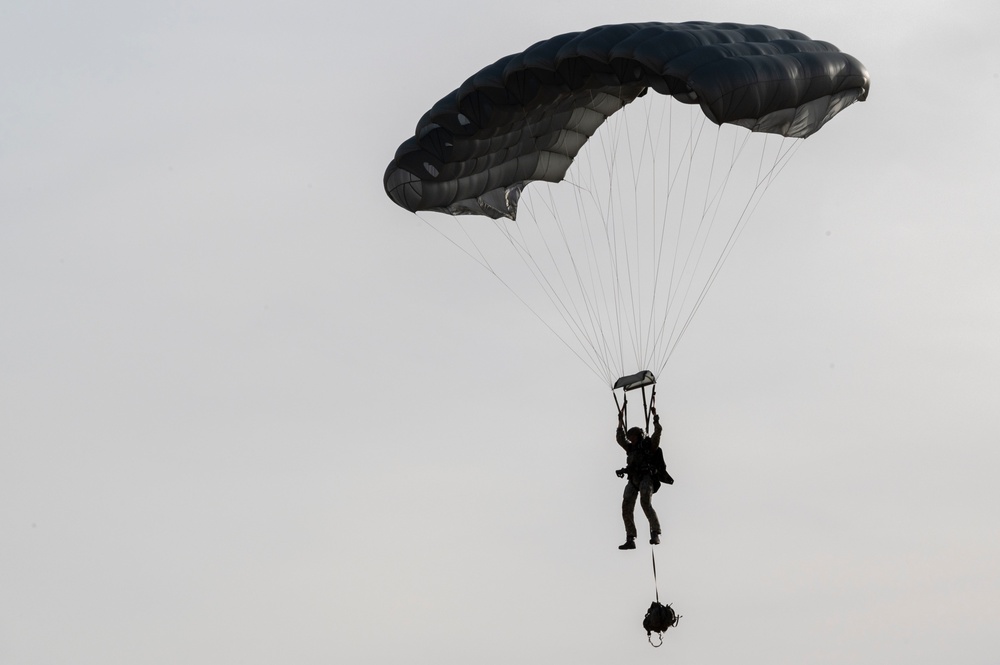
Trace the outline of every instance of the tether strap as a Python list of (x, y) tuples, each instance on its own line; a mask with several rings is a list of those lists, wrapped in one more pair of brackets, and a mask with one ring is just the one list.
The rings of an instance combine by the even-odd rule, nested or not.
[(658, 587), (656, 573), (655, 552), (655, 548), (651, 548), (652, 562), (654, 582), (654, 586), (655, 596), (656, 602), (659, 603), (658, 591)]

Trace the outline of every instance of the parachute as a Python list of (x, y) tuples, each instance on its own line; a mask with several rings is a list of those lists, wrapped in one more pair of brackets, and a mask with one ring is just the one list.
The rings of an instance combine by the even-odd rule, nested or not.
[[(662, 371), (762, 195), (799, 145), (852, 103), (866, 99), (871, 80), (858, 59), (794, 30), (730, 23), (687, 22), (608, 25), (552, 37), (483, 68), (437, 102), (418, 122), (414, 135), (400, 145), (384, 174), (384, 189), (393, 202), (414, 213), (445, 213), (420, 217), (502, 281), (608, 385), (635, 372), (649, 372), (651, 380)], [(750, 135), (764, 139), (757, 153), (747, 148)]]

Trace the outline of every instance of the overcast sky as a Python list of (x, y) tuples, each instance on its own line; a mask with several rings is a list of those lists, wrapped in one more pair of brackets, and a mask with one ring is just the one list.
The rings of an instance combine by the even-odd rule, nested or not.
[[(430, 663), (712, 663), (995, 664), (1000, 597), (1000, 204), (997, 200), (1000, 90), (999, 6), (994, 0), (795, 2), (372, 2), (243, 1), (75, 3), (13, 0), (0, 5), (0, 477), (0, 661), (6, 664)], [(762, 22), (833, 42), (867, 64), (872, 93), (805, 143), (762, 204), (658, 384), (667, 463), (677, 483), (655, 495), (665, 533), (658, 551), (659, 595), (684, 617), (656, 651), (640, 625), (654, 592), (648, 545), (621, 553), (619, 454), (611, 392), (491, 276), (384, 195), (382, 171), (425, 110), (480, 67), (552, 35), (608, 23), (649, 20)]]

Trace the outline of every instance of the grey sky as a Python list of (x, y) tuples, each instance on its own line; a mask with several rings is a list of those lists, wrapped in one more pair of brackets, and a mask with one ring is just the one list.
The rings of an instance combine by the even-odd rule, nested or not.
[[(998, 227), (1000, 52), (992, 31), (1000, 19), (996, 2), (711, 3), (598, 2), (419, 3), (219, 2), (13, 2), (0, 12), (0, 401), (0, 661), (7, 663), (586, 663), (670, 661), (676, 663), (995, 663), (1000, 599), (1000, 408), (1000, 231)], [(655, 496), (665, 531), (658, 559), (661, 596), (685, 616), (660, 650), (650, 649), (639, 624), (653, 594), (648, 548), (621, 554), (619, 452), (613, 443), (614, 405), (608, 390), (491, 277), (386, 198), (380, 178), (391, 155), (428, 107), (481, 66), (548, 36), (610, 22), (695, 19), (767, 23), (831, 41), (860, 58), (872, 72), (872, 94), (807, 141), (759, 209), (659, 384), (668, 466), (678, 483)]]

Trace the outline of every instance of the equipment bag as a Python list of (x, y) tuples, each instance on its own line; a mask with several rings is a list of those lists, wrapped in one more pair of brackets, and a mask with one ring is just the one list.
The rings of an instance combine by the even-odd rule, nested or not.
[(666, 484), (673, 484), (674, 480), (667, 471), (665, 464), (662, 448), (657, 447), (652, 455), (654, 474), (654, 478), (660, 482)]
[[(654, 647), (661, 646), (663, 638), (662, 635), (668, 628), (677, 626), (680, 618), (669, 605), (664, 605), (655, 600), (647, 611), (643, 621), (643, 627), (647, 632), (647, 638)], [(660, 641), (658, 644), (653, 644), (651, 636), (654, 632), (658, 634)]]

